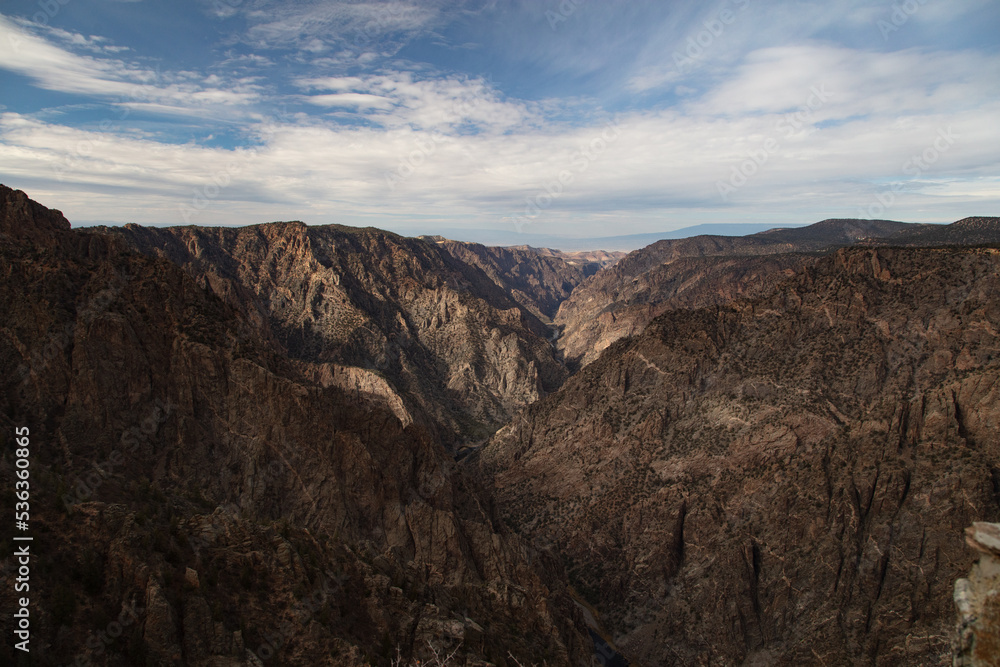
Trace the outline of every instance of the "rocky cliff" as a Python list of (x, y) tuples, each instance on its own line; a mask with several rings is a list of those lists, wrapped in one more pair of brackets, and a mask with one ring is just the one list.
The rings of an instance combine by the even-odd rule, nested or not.
[(640, 335), (614, 343), (556, 393), (524, 410), (473, 459), (497, 497), (504, 516), (521, 533), (564, 559), (576, 587), (604, 613), (619, 647), (630, 657), (649, 665), (745, 664), (750, 665), (936, 665), (948, 662), (953, 618), (951, 582), (968, 568), (972, 559), (956, 536), (973, 521), (1000, 518), (1000, 386), (997, 381), (1000, 364), (1000, 253), (995, 249), (845, 249), (805, 265), (766, 293), (714, 307), (668, 311), (652, 321)]
[[(354, 345), (348, 324), (337, 330), (335, 315), (353, 312), (337, 295), (350, 293), (350, 274), (324, 270), (325, 256), (302, 226), (257, 228), (228, 239), (252, 258), (268, 258), (253, 281), (236, 279), (258, 266), (233, 267), (233, 274), (198, 273), (201, 283), (169, 261), (132, 252), (122, 236), (71, 230), (64, 217), (7, 188), (0, 188), (0, 430), (4, 437), (0, 484), (13, 503), (15, 426), (30, 428), (32, 569), (31, 590), (31, 664), (158, 665), (387, 664), (398, 654), (405, 663), (453, 650), (460, 664), (510, 664), (546, 660), (551, 664), (589, 664), (593, 643), (560, 575), (560, 564), (535, 551), (509, 530), (424, 424), (404, 419), (376, 376), (288, 357), (278, 339), (321, 356), (323, 340)], [(458, 318), (501, 317), (464, 294), (473, 282), (458, 268), (428, 284), (418, 279), (420, 262), (448, 262), (448, 257), (415, 246), (413, 258), (394, 253), (400, 241), (371, 233), (352, 239), (334, 233), (336, 243), (374, 244), (367, 257), (344, 254), (357, 271), (397, 272), (393, 294), (437, 294), (424, 317), (445, 319), (436, 309), (454, 309)], [(282, 294), (307, 311), (273, 321), (275, 336), (253, 308)], [(221, 250), (190, 229), (170, 237), (191, 250), (191, 261)], [(4, 542), (2, 608), (12, 609), (14, 559), (10, 540)], [(311, 263), (317, 276), (301, 275), (301, 284), (267, 282), (296, 263)], [(230, 302), (241, 289), (255, 297), (236, 308)], [(12, 642), (4, 642), (3, 664), (15, 664)], [(512, 306), (507, 340), (523, 313)], [(402, 311), (371, 307), (388, 322)], [(11, 638), (13, 618), (5, 613), (0, 629)], [(433, 347), (433, 337), (409, 343)]]
[(606, 348), (619, 339), (638, 334), (658, 315), (671, 309), (704, 307), (769, 292), (776, 282), (785, 279), (797, 269), (817, 260), (817, 256), (791, 253), (754, 257), (727, 256), (681, 257), (615, 283), (601, 274), (581, 285), (571, 298), (562, 303), (556, 319), (560, 337), (556, 343), (568, 367), (575, 369), (594, 361)]
[(955, 637), (953, 667), (991, 667), (1000, 664), (1000, 524), (977, 522), (966, 530), (966, 539), (969, 546), (973, 548), (979, 559), (967, 577), (955, 582), (954, 597), (958, 612), (958, 620)]
[(522, 306), (546, 323), (551, 322), (561, 304), (584, 278), (595, 273), (600, 266), (599, 262), (569, 261), (551, 251), (541, 253), (527, 246), (515, 247), (490, 247), (479, 244), (436, 238), (434, 242), (443, 248), (460, 261), (480, 269)]
[(805, 266), (812, 256), (859, 244), (893, 246), (975, 245), (1000, 242), (1000, 218), (967, 218), (950, 225), (913, 224), (879, 220), (831, 219), (800, 228), (776, 229), (742, 237), (703, 236), (674, 240), (663, 240), (631, 253), (613, 267), (583, 282), (561, 306), (554, 320), (561, 333), (557, 347), (572, 369), (590, 363), (609, 345), (622, 337), (640, 332), (656, 314), (678, 307), (697, 307), (724, 302), (731, 298), (762, 293), (787, 270)]
[(357, 367), (380, 377), (391, 402), (401, 404), (408, 415), (430, 428), (437, 438), (452, 447), (489, 436), (517, 410), (558, 387), (567, 375), (548, 341), (550, 333), (533, 304), (545, 302), (541, 296), (526, 305), (481, 269), (456, 258), (444, 245), (426, 240), (405, 238), (379, 230), (334, 226), (313, 227), (298, 223), (276, 223), (238, 228), (177, 227), (160, 229), (131, 226), (107, 230), (144, 254), (169, 259), (264, 330), (270, 331), (292, 358), (306, 362)]

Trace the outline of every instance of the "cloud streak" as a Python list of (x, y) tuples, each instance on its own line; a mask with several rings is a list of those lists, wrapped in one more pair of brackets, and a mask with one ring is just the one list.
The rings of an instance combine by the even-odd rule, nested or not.
[[(800, 222), (855, 214), (894, 183), (892, 218), (938, 222), (997, 211), (1000, 197), (996, 168), (1000, 146), (1000, 54), (973, 43), (958, 49), (935, 43), (886, 47), (877, 31), (880, 3), (762, 3), (755, 0), (728, 0), (713, 4), (681, 3), (679, 11), (663, 11), (657, 3), (636, 2), (614, 16), (615, 27), (633, 30), (628, 50), (605, 49), (630, 40), (618, 34), (582, 44), (615, 9), (583, 4), (553, 32), (539, 6), (450, 3), (248, 3), (223, 21), (245, 20), (236, 40), (220, 35), (219, 57), (199, 68), (147, 64), (133, 43), (61, 28), (43, 28), (0, 15), (0, 69), (26, 77), (32, 87), (104, 105), (105, 121), (75, 122), (69, 107), (0, 111), (0, 179), (64, 210), (71, 219), (158, 223), (242, 224), (295, 217), (314, 223), (374, 224), (408, 233), (432, 233), (436, 227), (506, 228), (541, 196), (546, 202), (530, 220), (533, 232), (581, 236), (671, 228), (711, 221)], [(544, 55), (552, 60), (536, 88), (472, 65), (484, 50), (515, 68)], [(521, 54), (519, 39), (501, 51), (490, 45), (514, 26), (552, 39)], [(907, 169), (945, 131), (954, 142), (923, 169)], [(690, 67), (679, 67), (673, 56), (702, 34), (702, 51)], [(981, 16), (985, 6), (970, 0), (949, 21)], [(623, 76), (605, 77), (595, 56), (609, 54)], [(567, 66), (572, 56), (590, 47), (594, 62)], [(416, 58), (423, 52), (441, 54), (451, 66)], [(931, 19), (914, 15), (913, 35)], [(721, 197), (719, 183), (741, 182)], [(860, 45), (854, 37), (862, 28), (872, 34)], [(353, 53), (357, 33), (370, 40)], [(616, 129), (613, 142), (604, 137), (611, 122)]]

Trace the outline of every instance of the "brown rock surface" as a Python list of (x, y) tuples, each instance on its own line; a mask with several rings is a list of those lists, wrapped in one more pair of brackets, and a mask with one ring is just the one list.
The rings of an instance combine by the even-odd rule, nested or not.
[(176, 227), (160, 229), (129, 226), (107, 230), (141, 252), (171, 260), (261, 328), (270, 331), (292, 358), (305, 362), (361, 367), (383, 377), (389, 392), (404, 404), (405, 411), (451, 445), (487, 437), (517, 410), (558, 387), (567, 375), (548, 340), (549, 328), (482, 270), (457, 259), (435, 242), (402, 237), (381, 230), (331, 226), (317, 227), (296, 223), (273, 223), (239, 228)]
[(557, 250), (525, 246), (503, 247), (490, 247), (475, 243), (459, 242), (436, 237), (426, 237), (445, 249), (456, 258), (465, 263), (480, 269), (495, 283), (521, 305), (544, 322), (550, 322), (563, 302), (582, 280), (603, 268), (614, 264), (625, 253), (587, 252), (564, 253)]
[(1000, 664), (1000, 524), (977, 522), (965, 530), (967, 542), (976, 552), (979, 558), (967, 578), (956, 580), (954, 598), (958, 611), (958, 624), (956, 630), (953, 663), (954, 667), (994, 667)]
[(524, 410), (471, 460), (479, 465), (507, 520), (536, 544), (562, 555), (576, 587), (603, 612), (619, 647), (631, 658), (648, 665), (746, 664), (751, 665), (936, 665), (948, 662), (952, 620), (952, 581), (969, 567), (971, 558), (955, 535), (974, 519), (1000, 517), (1000, 303), (1000, 253), (996, 250), (847, 249), (818, 260), (775, 286), (771, 293), (719, 307), (671, 311), (659, 316), (637, 337), (616, 342), (554, 394)]
[[(509, 664), (508, 650), (522, 662), (547, 658), (550, 664), (588, 664), (591, 645), (556, 564), (512, 534), (423, 424), (403, 425), (372, 378), (325, 367), (328, 377), (284, 354), (249, 308), (234, 308), (170, 262), (127, 251), (115, 236), (69, 229), (62, 217), (35, 204), (20, 192), (0, 187), (0, 315), (0, 433), (4, 439), (0, 481), (6, 495), (14, 489), (13, 427), (30, 426), (31, 450), (32, 618), (32, 664), (158, 665), (387, 664), (398, 646), (406, 659), (426, 657), (429, 647), (459, 649), (461, 661)], [(398, 281), (397, 289), (441, 294), (441, 302), (462, 304), (467, 297), (442, 279), (434, 288)], [(309, 235), (269, 228), (280, 242), (309, 244)], [(7, 581), (15, 567), (9, 539), (0, 555)], [(417, 262), (390, 251), (358, 262)], [(224, 295), (251, 288), (228, 278), (214, 283)], [(310, 285), (334, 283), (318, 261)], [(13, 586), (2, 586), (0, 605), (13, 610)], [(303, 256), (291, 251), (273, 254), (272, 261), (299, 261)], [(14, 664), (13, 646), (5, 641), (0, 662)], [(12, 617), (5, 613), (0, 629), (10, 638)], [(515, 307), (512, 328), (523, 317)]]
[[(841, 247), (918, 234), (939, 226), (912, 224), (879, 220), (831, 219), (800, 228), (776, 229), (741, 237), (706, 235), (674, 240), (662, 240), (633, 252), (612, 267), (583, 282), (561, 306), (554, 322), (562, 330), (557, 346), (571, 368), (585, 365), (596, 359), (607, 346), (620, 338), (638, 333), (658, 314), (669, 309), (699, 307), (722, 303), (734, 298), (749, 297), (766, 292), (783, 271), (805, 265), (810, 259), (805, 253), (823, 253)], [(785, 255), (780, 258), (762, 259), (772, 255)]]

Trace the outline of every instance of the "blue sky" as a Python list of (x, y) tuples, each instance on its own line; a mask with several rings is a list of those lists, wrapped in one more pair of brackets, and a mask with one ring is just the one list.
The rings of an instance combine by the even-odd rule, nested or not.
[(493, 230), (575, 237), (655, 232), (704, 223), (807, 223), (830, 217), (871, 217), (947, 223), (968, 215), (1000, 215), (1000, 3), (993, 0), (820, 1), (458, 0), (355, 2), (240, 0), (6, 0), (0, 7), (0, 180), (63, 212), (76, 224), (109, 223), (232, 225), (281, 220), (378, 226), (407, 234)]

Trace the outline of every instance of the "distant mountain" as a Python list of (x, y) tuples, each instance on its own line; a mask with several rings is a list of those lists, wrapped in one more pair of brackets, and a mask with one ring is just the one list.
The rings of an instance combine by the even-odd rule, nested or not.
[(644, 247), (661, 239), (678, 239), (707, 234), (734, 236), (743, 236), (778, 227), (795, 227), (796, 225), (778, 223), (774, 224), (748, 223), (744, 224), (703, 224), (669, 231), (613, 236), (587, 237), (571, 237), (548, 234), (521, 233), (511, 230), (473, 230), (457, 228), (442, 231), (443, 237), (470, 242), (475, 242), (490, 246), (524, 246), (552, 248), (562, 251), (582, 251), (595, 250), (618, 251), (631, 251)]
[(904, 229), (895, 236), (880, 240), (883, 244), (892, 245), (922, 246), (933, 245), (972, 245), (1000, 243), (1000, 217), (969, 217), (948, 225), (928, 225), (916, 230)]
[[(557, 345), (570, 367), (591, 362), (609, 345), (621, 337), (638, 333), (658, 314), (675, 307), (696, 307), (723, 302), (740, 295), (748, 295), (764, 287), (782, 272), (800, 267), (813, 260), (807, 253), (825, 252), (835, 248), (895, 238), (904, 233), (922, 232), (935, 226), (881, 220), (831, 219), (802, 227), (769, 230), (746, 236), (701, 235), (688, 238), (661, 240), (629, 254), (613, 266), (583, 282), (561, 306), (554, 321), (562, 332)], [(788, 258), (760, 261), (761, 256), (783, 255)], [(725, 256), (727, 261), (709, 260)]]

